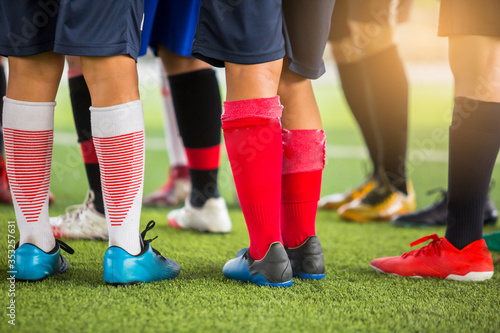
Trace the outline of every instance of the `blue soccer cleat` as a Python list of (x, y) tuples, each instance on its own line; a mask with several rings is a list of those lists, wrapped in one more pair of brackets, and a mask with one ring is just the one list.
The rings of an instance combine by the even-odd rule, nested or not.
[(281, 287), (292, 287), (292, 272), (290, 262), (282, 244), (277, 242), (271, 245), (265, 257), (260, 260), (255, 260), (251, 258), (248, 249), (242, 249), (237, 253), (236, 257), (228, 261), (224, 266), (222, 272), (226, 278), (253, 283), (260, 286)]
[(303, 244), (295, 248), (285, 248), (292, 266), (293, 276), (303, 279), (310, 279), (319, 280), (325, 278), (325, 268), (322, 248), (318, 236), (310, 236)]
[(32, 281), (30, 282), (40, 281), (52, 275), (60, 273), (65, 273), (69, 268), (69, 263), (60, 253), (61, 248), (70, 254), (74, 254), (74, 250), (62, 241), (56, 239), (56, 245), (53, 250), (47, 253), (31, 243), (26, 243), (20, 246), (17, 245), (14, 254), (14, 263), (10, 271), (12, 275), (19, 281)]
[(132, 255), (121, 248), (115, 246), (109, 247), (104, 256), (104, 272), (103, 277), (106, 282), (111, 285), (129, 285), (171, 279), (175, 278), (180, 272), (180, 267), (178, 263), (161, 255), (157, 250), (153, 249), (150, 243), (158, 237), (149, 240), (145, 240), (146, 233), (155, 226), (155, 221), (150, 221), (141, 235), (143, 242), (143, 250), (137, 255)]

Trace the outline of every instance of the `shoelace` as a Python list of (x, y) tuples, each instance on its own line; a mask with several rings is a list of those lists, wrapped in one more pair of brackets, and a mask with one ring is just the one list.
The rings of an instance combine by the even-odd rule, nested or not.
[[(94, 191), (89, 190), (87, 197), (83, 204), (79, 204), (68, 206), (65, 211), (65, 216), (64, 214), (63, 220), (67, 225), (71, 225), (74, 220), (83, 213), (88, 206), (88, 205), (94, 201), (95, 196), (93, 192)], [(78, 219), (80, 222), (81, 224), (81, 219)]]
[(69, 245), (62, 241), (58, 239), (56, 239), (56, 243), (58, 243), (60, 248), (61, 249), (70, 254), (74, 254), (75, 251)]
[(444, 201), (446, 202), (448, 197), (447, 192), (444, 188), (440, 187), (439, 187), (428, 190), (426, 193), (427, 197), (433, 195), (440, 192), (440, 196), (437, 196), (436, 199), (432, 205), (422, 210), (425, 211), (430, 211), (434, 209), (438, 206)]
[[(55, 239), (57, 245), (58, 243), (59, 247), (59, 248), (70, 254), (74, 254), (75, 253), (74, 249), (73, 249), (67, 244), (59, 239)], [(19, 243), (18, 241), (15, 245), (15, 249), (16, 251), (19, 247)]]
[[(145, 238), (148, 231), (152, 230), (155, 226), (156, 225), (155, 221), (151, 220), (152, 221), (149, 221), (146, 227), (141, 233), (141, 237), (144, 245), (148, 245), (157, 238), (159, 237), (157, 236), (151, 239), (146, 240)], [(158, 251), (152, 247), (151, 247), (154, 253), (160, 256), (160, 257), (164, 258), (159, 251)]]
[(439, 246), (438, 246), (441, 240), (441, 238), (436, 234), (431, 234), (433, 235), (426, 236), (419, 239), (411, 243), (410, 244), (411, 247), (418, 245), (429, 240), (432, 240), (429, 244), (419, 249), (408, 252), (403, 254), (402, 257), (405, 258), (411, 255), (413, 256), (417, 256), (421, 254), (430, 254), (432, 253), (439, 254)]

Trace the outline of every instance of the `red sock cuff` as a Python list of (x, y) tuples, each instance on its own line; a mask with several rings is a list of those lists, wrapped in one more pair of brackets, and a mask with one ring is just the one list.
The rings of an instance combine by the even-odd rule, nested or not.
[(201, 170), (210, 170), (217, 169), (220, 164), (220, 144), (215, 146), (204, 148), (185, 148), (188, 163), (188, 167), (192, 169)]
[(222, 122), (246, 118), (281, 118), (283, 107), (280, 103), (279, 96), (268, 98), (252, 99), (224, 102), (224, 112), (222, 116)]
[(283, 175), (301, 173), (322, 170), (325, 164), (325, 154), (326, 136), (324, 130), (282, 130), (283, 146), (283, 150), (284, 154), (283, 159)]
[(98, 162), (98, 158), (95, 149), (94, 143), (92, 139), (85, 141), (80, 144), (82, 154), (84, 163), (87, 164), (97, 164)]

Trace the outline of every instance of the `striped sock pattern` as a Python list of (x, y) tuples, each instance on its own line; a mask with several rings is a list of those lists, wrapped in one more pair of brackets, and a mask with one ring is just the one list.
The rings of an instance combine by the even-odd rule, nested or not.
[[(142, 193), (144, 170), (145, 140), (143, 131), (139, 131), (132, 133), (111, 137), (102, 138), (94, 137), (94, 142), (100, 165), (102, 185), (106, 206), (106, 214), (109, 220), (111, 227), (118, 227), (125, 223), (127, 218), (131, 212), (133, 206), (139, 196), (140, 201)], [(140, 216), (140, 206), (138, 211)]]
[(35, 245), (43, 251), (50, 252), (56, 244), (54, 236), (49, 221), (49, 195), (51, 164), (52, 158), (54, 112), (55, 102), (29, 102), (16, 100), (5, 97), (4, 102), (3, 119), (7, 169), (17, 224), (20, 236), (19, 243), (21, 245), (28, 243)]
[(48, 195), (50, 183), (50, 172), (52, 155), (53, 135), (53, 130), (37, 131), (25, 131), (8, 128), (4, 128), (4, 133), (7, 162), (7, 171), (14, 202), (17, 204), (27, 222), (31, 223), (39, 221), (40, 216), (43, 206), (48, 204)]
[(102, 190), (109, 237), (109, 246), (118, 246), (132, 255), (139, 254), (143, 250), (139, 231), (141, 214), (143, 187), (145, 152), (145, 131), (142, 104), (140, 100), (134, 101), (107, 107), (91, 107), (91, 125), (94, 144), (100, 168)]

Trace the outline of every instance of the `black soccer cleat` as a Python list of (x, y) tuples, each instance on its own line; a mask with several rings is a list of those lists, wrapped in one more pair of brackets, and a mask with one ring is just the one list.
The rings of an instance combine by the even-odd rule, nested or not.
[[(414, 213), (397, 216), (391, 222), (393, 225), (403, 227), (421, 227), (446, 226), (447, 209), (447, 203), (448, 195), (446, 191), (442, 189), (433, 189), (428, 192), (429, 195), (439, 192), (441, 193), (441, 199), (437, 201), (432, 205)], [(490, 197), (488, 196), (484, 211), (484, 224), (487, 225), (496, 223), (498, 219), (498, 211)]]
[(270, 245), (269, 249), (265, 257), (260, 260), (255, 260), (251, 257), (248, 249), (241, 249), (236, 255), (236, 257), (228, 261), (224, 266), (222, 272), (226, 278), (248, 282), (261, 286), (278, 287), (292, 287), (292, 271), (288, 257), (282, 244), (277, 242)]
[(312, 279), (319, 280), (325, 278), (325, 271), (324, 258), (321, 244), (317, 236), (310, 236), (303, 244), (295, 248), (285, 248), (292, 266), (293, 276), (303, 279)]

